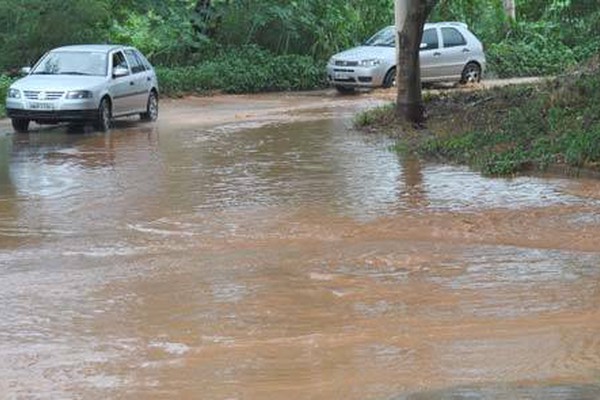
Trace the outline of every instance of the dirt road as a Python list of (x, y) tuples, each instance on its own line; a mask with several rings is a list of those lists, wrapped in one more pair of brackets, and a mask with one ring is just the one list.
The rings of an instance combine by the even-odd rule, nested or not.
[[(371, 91), (349, 96), (340, 96), (334, 89), (304, 92), (272, 93), (249, 95), (218, 95), (203, 97), (197, 97), (193, 96), (180, 99), (162, 98), (161, 103), (161, 112), (165, 114), (165, 123), (193, 126), (207, 126), (224, 123), (243, 122), (249, 123), (259, 121), (292, 121), (309, 117), (306, 111), (311, 110), (310, 118), (320, 118), (312, 112), (319, 108), (324, 114), (334, 112), (335, 108), (354, 106), (363, 109), (387, 102), (395, 100), (396, 93), (394, 89)], [(450, 86), (437, 86), (433, 91), (446, 90), (475, 90), (517, 84), (525, 84), (540, 81), (540, 78), (517, 78), (501, 80), (487, 80), (478, 85), (463, 88)], [(13, 133), (9, 120), (3, 118), (0, 122), (0, 135)]]

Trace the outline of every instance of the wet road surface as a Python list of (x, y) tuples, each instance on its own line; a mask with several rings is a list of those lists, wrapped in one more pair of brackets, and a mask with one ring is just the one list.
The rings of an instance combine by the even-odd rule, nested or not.
[(109, 133), (72, 133), (63, 128), (39, 129), (25, 135), (0, 135), (0, 399), (21, 399), (596, 399), (600, 396), (600, 181), (554, 177), (485, 178), (464, 168), (403, 159), (389, 150), (390, 139), (352, 131), (351, 120), (356, 111), (387, 100), (385, 92), (345, 98), (321, 92), (309, 94), (218, 97), (164, 101), (158, 124), (122, 121)]

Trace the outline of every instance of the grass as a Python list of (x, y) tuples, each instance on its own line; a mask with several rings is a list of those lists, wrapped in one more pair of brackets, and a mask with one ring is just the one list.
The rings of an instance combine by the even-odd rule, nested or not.
[(470, 92), (442, 93), (429, 99), (426, 104), (429, 115), (427, 129), (416, 132), (393, 118), (393, 106), (372, 110), (358, 117), (356, 125), (363, 128), (393, 131), (399, 138), (399, 147), (403, 152), (407, 148), (423, 158), (468, 165), (489, 175), (512, 175), (528, 170), (543, 170), (556, 165), (577, 171), (583, 168), (600, 171), (600, 83), (599, 64), (592, 63), (573, 74), (564, 76), (538, 85), (515, 86)]

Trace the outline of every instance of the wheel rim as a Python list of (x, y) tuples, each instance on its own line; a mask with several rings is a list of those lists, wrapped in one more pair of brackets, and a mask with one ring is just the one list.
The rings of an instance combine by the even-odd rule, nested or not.
[(158, 102), (157, 98), (155, 94), (151, 94), (151, 95), (148, 102), (148, 116), (151, 121), (153, 121), (157, 119), (158, 115)]
[(469, 83), (475, 83), (479, 81), (480, 73), (479, 68), (474, 65), (470, 65), (472, 66), (468, 66), (465, 72), (464, 76), (464, 80)]
[(386, 77), (385, 81), (385, 85), (387, 88), (391, 88), (396, 87), (396, 72), (395, 70), (391, 70)]

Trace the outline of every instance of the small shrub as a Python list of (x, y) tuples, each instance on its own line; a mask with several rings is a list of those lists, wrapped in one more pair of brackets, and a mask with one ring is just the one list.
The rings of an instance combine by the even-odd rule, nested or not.
[(383, 126), (390, 125), (395, 119), (395, 103), (390, 103), (385, 105), (361, 112), (357, 114), (353, 121), (353, 125), (358, 128), (362, 128), (368, 126)]

